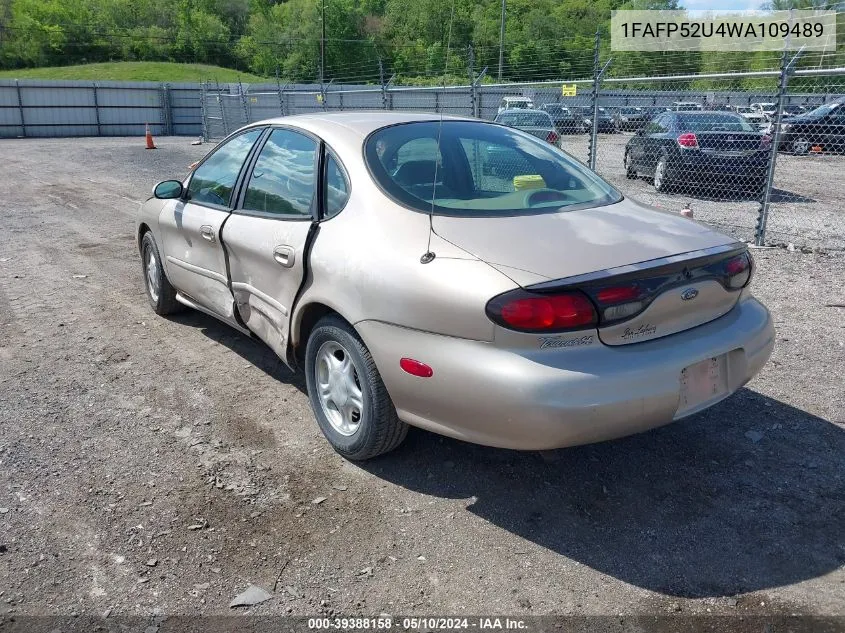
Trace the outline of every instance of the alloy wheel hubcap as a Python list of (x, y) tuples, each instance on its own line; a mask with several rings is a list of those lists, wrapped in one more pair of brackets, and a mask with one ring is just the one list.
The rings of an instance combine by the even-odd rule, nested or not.
[(146, 253), (146, 261), (147, 283), (149, 294), (154, 302), (158, 300), (159, 292), (158, 267), (157, 260), (151, 248), (147, 248)]
[(806, 153), (809, 147), (809, 142), (803, 138), (799, 138), (793, 142), (793, 147), (794, 153)]
[(657, 165), (655, 170), (654, 181), (655, 187), (658, 188), (662, 185), (663, 175), (664, 177), (664, 171), (665, 167), (663, 161), (659, 161)]
[(359, 429), (363, 413), (363, 395), (357, 371), (347, 350), (335, 341), (328, 341), (321, 346), (316, 354), (315, 379), (319, 399), (324, 413), (333, 428), (339, 433), (345, 436), (351, 436)]

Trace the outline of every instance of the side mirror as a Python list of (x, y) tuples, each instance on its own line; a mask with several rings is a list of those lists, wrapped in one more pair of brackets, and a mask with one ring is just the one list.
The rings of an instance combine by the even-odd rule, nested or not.
[(183, 186), (181, 182), (177, 180), (169, 180), (158, 183), (153, 189), (153, 196), (158, 199), (175, 199), (181, 197), (183, 190)]

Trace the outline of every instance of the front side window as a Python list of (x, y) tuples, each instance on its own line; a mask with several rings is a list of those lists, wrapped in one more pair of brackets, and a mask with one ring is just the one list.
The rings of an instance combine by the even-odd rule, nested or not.
[(254, 129), (241, 134), (231, 139), (219, 148), (194, 171), (188, 187), (188, 199), (194, 202), (225, 206), (229, 206), (233, 189), (244, 162), (252, 147), (264, 129)]
[[(617, 191), (575, 160), (550, 144), (505, 127), (470, 121), (433, 121), (402, 124), (375, 131), (366, 141), (365, 158), (376, 183), (390, 196), (414, 210), (444, 215), (485, 217), (541, 213), (609, 204), (622, 198)], [(424, 146), (436, 149), (440, 138), (439, 151), (429, 153), (412, 170), (407, 168), (408, 161), (398, 163), (395, 157), (407, 154), (407, 148)]]
[(316, 189), (316, 160), (318, 145), (314, 140), (302, 134), (286, 129), (275, 129), (270, 135), (260, 153), (251, 174), (243, 205), (244, 210), (277, 215), (310, 217)]

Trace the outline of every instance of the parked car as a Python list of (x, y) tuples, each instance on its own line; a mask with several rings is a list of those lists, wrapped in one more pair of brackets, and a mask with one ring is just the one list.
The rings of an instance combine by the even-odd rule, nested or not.
[(671, 106), (668, 110), (675, 111), (699, 111), (703, 110), (703, 106), (699, 103), (695, 102), (687, 102), (679, 101), (677, 102), (673, 102)]
[(845, 151), (845, 105), (841, 101), (822, 105), (809, 112), (796, 116), (783, 119), (781, 125), (780, 148), (799, 155), (807, 154), (814, 145), (825, 151)]
[(754, 110), (750, 107), (736, 106), (735, 112), (751, 124), (760, 129), (766, 128), (769, 123), (768, 117), (762, 112), (758, 110)]
[[(739, 389), (759, 371), (772, 353), (775, 331), (768, 311), (748, 291), (754, 265), (745, 244), (697, 222), (633, 202), (563, 151), (518, 130), (474, 119), (395, 112), (342, 112), (285, 117), (248, 125), (218, 144), (185, 179), (160, 182), (138, 215), (137, 236), (147, 297), (155, 313), (165, 315), (185, 306), (194, 307), (265, 343), (292, 369), (304, 368), (307, 392), (318, 426), (338, 453), (350, 459), (368, 459), (399, 446), (410, 424), (468, 441), (495, 446), (536, 450), (600, 441), (663, 425), (706, 409)], [(519, 189), (514, 182), (484, 175), (485, 146), (507, 152), (518, 175), (544, 184), (539, 188)], [(278, 425), (299, 423), (291, 418), (271, 420)]]
[(643, 175), (652, 177), (656, 191), (667, 191), (680, 184), (716, 189), (758, 193), (765, 186), (771, 137), (758, 130), (742, 117), (730, 112), (667, 112), (660, 115), (628, 141), (624, 155), (624, 165), (627, 177), (634, 178)]
[(810, 108), (802, 105), (788, 104), (783, 107), (783, 116), (788, 117), (799, 116), (804, 114), (810, 111)]
[(551, 117), (559, 134), (570, 133), (583, 133), (586, 129), (583, 117), (579, 116), (567, 107), (560, 104), (545, 104), (540, 106), (540, 110), (547, 112)]
[(500, 102), (498, 113), (500, 113), (506, 110), (521, 109), (534, 109), (534, 104), (532, 98), (521, 96), (504, 96)]
[(547, 112), (540, 110), (528, 111), (527, 110), (507, 110), (500, 113), (495, 117), (495, 122), (504, 125), (522, 130), (532, 135), (542, 139), (554, 145), (560, 146), (561, 138), (551, 117)]
[[(599, 107), (597, 126), (597, 132), (616, 133), (616, 127), (613, 119), (605, 107)], [(571, 108), (573, 112), (580, 116), (584, 122), (587, 132), (592, 129), (593, 108), (589, 107), (580, 106)]]
[(623, 107), (618, 110), (615, 117), (615, 124), (616, 128), (622, 131), (636, 131), (644, 126), (652, 118), (652, 114), (646, 109), (642, 107)]
[(768, 121), (776, 112), (777, 108), (777, 104), (768, 102), (758, 102), (756, 103), (750, 103), (750, 110), (753, 112), (758, 112), (764, 115)]

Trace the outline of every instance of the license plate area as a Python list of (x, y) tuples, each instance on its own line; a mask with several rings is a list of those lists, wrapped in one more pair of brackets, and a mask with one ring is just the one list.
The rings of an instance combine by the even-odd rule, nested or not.
[(728, 391), (727, 382), (727, 353), (719, 356), (706, 359), (682, 369), (680, 375), (680, 397), (676, 417), (680, 417), (694, 412), (725, 397)]

